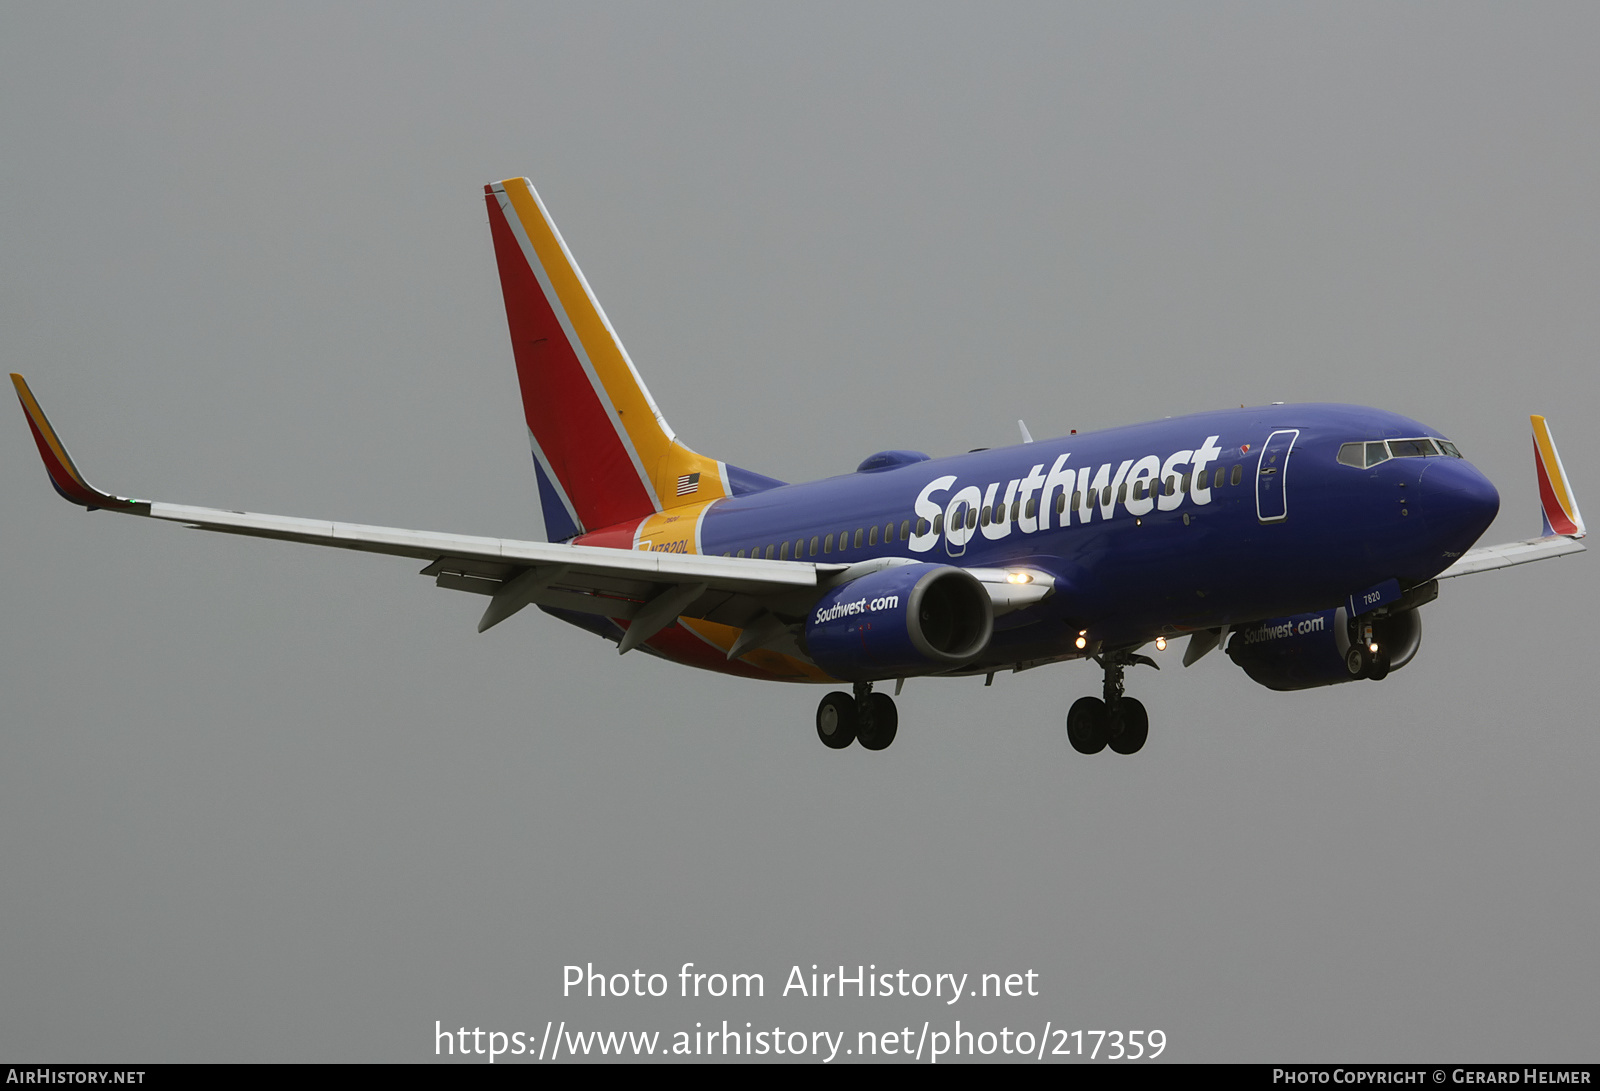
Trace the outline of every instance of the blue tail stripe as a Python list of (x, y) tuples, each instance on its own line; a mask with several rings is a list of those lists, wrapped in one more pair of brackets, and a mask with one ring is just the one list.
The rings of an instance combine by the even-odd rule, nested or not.
[(568, 513), (559, 495), (543, 471), (537, 459), (533, 459), (547, 540), (554, 542), (565, 542), (577, 536), (581, 531)]

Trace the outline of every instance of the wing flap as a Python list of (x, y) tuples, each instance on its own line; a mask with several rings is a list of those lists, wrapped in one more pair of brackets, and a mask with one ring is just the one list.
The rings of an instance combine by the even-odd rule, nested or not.
[(207, 508), (158, 502), (150, 504), (149, 516), (211, 531), (430, 560), (428, 575), (448, 570), (455, 561), (514, 566), (519, 570), (539, 564), (571, 565), (574, 575), (588, 573), (599, 579), (642, 581), (650, 584), (704, 582), (715, 589), (761, 593), (816, 586), (820, 574), (841, 570), (846, 566), (616, 550), (598, 547), (460, 535)]
[(438, 587), (494, 597), (528, 573), (558, 568), (561, 572), (522, 603), (629, 620), (667, 588), (699, 584), (703, 590), (684, 607), (683, 616), (741, 621), (757, 613), (766, 601), (816, 589), (820, 581), (847, 566), (656, 553), (430, 532), (155, 502), (150, 505), (149, 516), (209, 531), (428, 560), (420, 574), (433, 576)]

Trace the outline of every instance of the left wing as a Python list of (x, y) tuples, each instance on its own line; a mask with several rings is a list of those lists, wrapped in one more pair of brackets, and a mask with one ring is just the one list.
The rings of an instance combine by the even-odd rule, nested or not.
[(1535, 466), (1541, 502), (1544, 535), (1517, 542), (1471, 548), (1436, 578), (1441, 579), (1493, 570), (1586, 550), (1581, 540), (1587, 533), (1570, 483), (1544, 417), (1534, 414), (1530, 419), (1533, 431)]
[[(428, 562), (420, 574), (434, 577), (437, 586), (484, 595), (490, 599), (478, 627), (481, 633), (532, 604), (626, 621), (618, 651), (627, 653), (682, 617), (707, 620), (744, 631), (727, 651), (730, 660), (766, 646), (804, 657), (794, 638), (794, 624), (824, 590), (878, 568), (906, 562), (901, 558), (878, 558), (851, 565), (661, 553), (440, 533), (189, 506), (116, 496), (95, 488), (82, 476), (21, 375), (11, 376), (54, 489), (65, 498), (90, 510), (103, 509), (180, 523), (191, 528), (411, 558)], [(1054, 581), (1042, 575), (1020, 586), (1002, 569), (967, 569), (987, 590), (997, 615), (1035, 604), (1051, 592)]]
[(683, 615), (745, 629), (771, 608), (781, 609), (798, 596), (798, 608), (783, 611), (801, 613), (826, 581), (849, 566), (644, 552), (420, 531), (180, 505), (116, 496), (93, 487), (78, 469), (22, 376), (10, 375), (53, 486), (65, 499), (91, 510), (102, 509), (181, 523), (193, 528), (426, 560), (422, 574), (434, 577), (437, 586), (482, 594), (491, 597), (478, 629), (484, 631), (530, 604), (600, 615), (629, 622), (620, 651), (634, 648)]

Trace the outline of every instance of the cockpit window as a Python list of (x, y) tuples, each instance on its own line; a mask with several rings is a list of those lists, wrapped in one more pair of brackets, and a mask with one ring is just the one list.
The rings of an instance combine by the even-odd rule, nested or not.
[(1359, 468), (1372, 467), (1391, 458), (1436, 457), (1441, 455), (1457, 458), (1463, 457), (1454, 444), (1445, 440), (1426, 437), (1380, 441), (1353, 442), (1344, 444), (1339, 448), (1337, 459), (1339, 463)]
[(1431, 439), (1416, 439), (1394, 440), (1387, 441), (1391, 456), (1399, 458), (1414, 457), (1423, 457), (1439, 454), (1438, 449)]

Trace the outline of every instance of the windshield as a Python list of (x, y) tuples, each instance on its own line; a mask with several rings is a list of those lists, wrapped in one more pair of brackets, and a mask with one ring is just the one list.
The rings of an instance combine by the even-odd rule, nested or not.
[(1344, 443), (1339, 449), (1337, 460), (1342, 464), (1362, 468), (1374, 466), (1391, 458), (1436, 457), (1440, 456), (1462, 458), (1457, 446), (1446, 440), (1430, 437), (1411, 438)]

